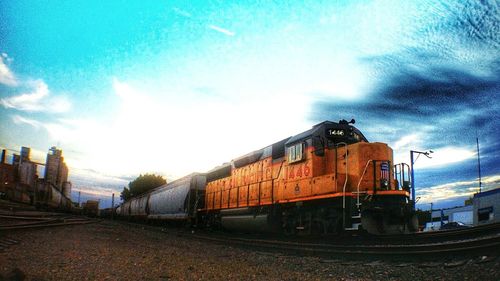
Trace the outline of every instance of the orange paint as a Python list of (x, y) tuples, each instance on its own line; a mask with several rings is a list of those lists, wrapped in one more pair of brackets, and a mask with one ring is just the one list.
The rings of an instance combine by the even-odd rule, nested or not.
[[(208, 183), (206, 188), (205, 205), (207, 211), (214, 210), (252, 206), (262, 206), (272, 204), (315, 200), (343, 196), (343, 188), (346, 183), (345, 196), (356, 197), (358, 189), (372, 195), (375, 181), (377, 195), (394, 195), (409, 196), (407, 191), (395, 190), (396, 182), (393, 178), (392, 169), (390, 169), (390, 190), (383, 190), (380, 185), (382, 172), (380, 163), (389, 161), (393, 166), (392, 149), (383, 143), (371, 143), (361, 142), (347, 146), (347, 155), (345, 147), (325, 149), (324, 156), (315, 156), (313, 146), (306, 147), (303, 160), (289, 165), (286, 160), (273, 162), (271, 157), (232, 170), (231, 176), (213, 181)], [(373, 159), (376, 163), (374, 171)]]

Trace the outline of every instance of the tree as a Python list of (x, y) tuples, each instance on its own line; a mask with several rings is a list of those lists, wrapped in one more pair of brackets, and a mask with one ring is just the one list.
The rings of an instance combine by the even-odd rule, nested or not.
[(128, 188), (125, 186), (120, 196), (120, 197), (124, 202), (131, 198), (137, 196), (162, 185), (166, 183), (166, 180), (162, 176), (151, 174), (144, 174), (146, 175), (141, 175), (134, 180), (129, 183)]
[(120, 195), (121, 200), (124, 201), (129, 200), (127, 199), (131, 198), (130, 194), (130, 190), (126, 187), (124, 187), (123, 190)]

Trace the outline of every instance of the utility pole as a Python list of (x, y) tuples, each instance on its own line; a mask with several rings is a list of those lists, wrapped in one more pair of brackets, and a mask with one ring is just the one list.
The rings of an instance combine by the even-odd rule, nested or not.
[(476, 140), (477, 148), (478, 166), (478, 170), (479, 188), (479, 193), (481, 193), (482, 186), (481, 175), (481, 171), (480, 156), (479, 143), (477, 134), (477, 130), (476, 133)]
[(81, 191), (79, 191), (78, 194), (78, 207), (80, 207), (80, 203)]
[[(413, 207), (415, 207), (416, 200), (415, 193), (414, 171), (414, 167), (413, 166), (416, 161), (421, 154), (424, 155), (429, 158), (433, 158), (429, 155), (434, 152), (431, 150), (424, 152), (411, 150), (410, 152), (411, 176), (411, 199), (413, 202)], [(415, 160), (414, 158), (414, 154), (418, 154), (417, 158)]]
[(116, 194), (112, 193), (112, 199), (111, 214), (111, 218), (113, 221), (114, 215), (114, 203), (115, 195)]

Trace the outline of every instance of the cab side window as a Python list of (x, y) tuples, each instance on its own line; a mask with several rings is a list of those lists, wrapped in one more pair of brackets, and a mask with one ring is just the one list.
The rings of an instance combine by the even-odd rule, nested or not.
[(298, 143), (288, 147), (287, 151), (288, 155), (288, 163), (293, 163), (298, 162), (304, 159), (304, 143)]

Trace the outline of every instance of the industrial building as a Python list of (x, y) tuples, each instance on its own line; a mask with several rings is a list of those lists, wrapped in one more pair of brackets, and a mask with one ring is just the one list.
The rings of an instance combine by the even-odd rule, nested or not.
[[(70, 202), (71, 184), (68, 180), (68, 168), (64, 161), (62, 154), (62, 150), (52, 147), (47, 154), (46, 163), (38, 163), (30, 159), (31, 150), (29, 147), (22, 147), (19, 154), (13, 154), (11, 163), (6, 162), (7, 152), (4, 148), (1, 153), (0, 164), (0, 197), (15, 201), (29, 204), (38, 205), (52, 201), (56, 197), (58, 202)], [(37, 171), (37, 166), (45, 166), (44, 178), (39, 178)]]
[(475, 194), (473, 198), (473, 211), (474, 225), (480, 225), (490, 223), (500, 222), (500, 188), (496, 188), (488, 191)]
[(468, 226), (473, 226), (473, 205), (465, 205), (467, 206), (456, 207), (452, 208), (444, 209), (431, 210), (431, 222), (427, 223), (424, 231), (428, 231), (439, 230), (441, 226), (449, 222), (459, 222), (464, 224)]
[(45, 173), (44, 178), (46, 183), (52, 184), (67, 197), (69, 197), (71, 193), (71, 183), (68, 182), (68, 168), (66, 164), (62, 155), (62, 150), (58, 149), (55, 147), (51, 147), (47, 155), (45, 169)]
[(468, 226), (475, 226), (492, 223), (500, 222), (500, 188), (496, 188), (491, 190), (474, 194), (472, 201), (472, 205), (463, 206), (445, 209), (431, 210), (431, 222), (427, 223), (424, 231), (428, 231), (439, 230), (443, 224), (451, 222), (458, 222)]

